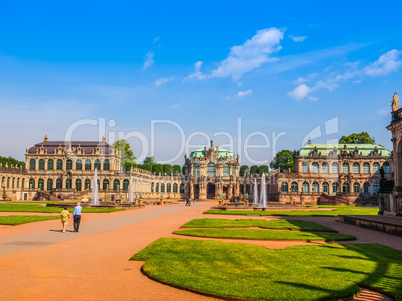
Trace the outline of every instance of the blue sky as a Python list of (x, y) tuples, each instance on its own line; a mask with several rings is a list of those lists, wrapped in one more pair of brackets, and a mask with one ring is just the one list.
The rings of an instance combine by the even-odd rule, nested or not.
[[(391, 149), (390, 134), (385, 128), (390, 123), (390, 106), (393, 92), (402, 92), (401, 70), (402, 48), (402, 25), (396, 14), (402, 7), (401, 1), (388, 1), (383, 3), (362, 1), (312, 2), (289, 1), (284, 4), (261, 1), (238, 3), (231, 1), (205, 1), (194, 4), (187, 1), (140, 3), (133, 1), (20, 1), (4, 2), (0, 4), (0, 98), (1, 109), (0, 155), (23, 159), (25, 148), (41, 141), (46, 133), (50, 140), (63, 140), (71, 126), (82, 120), (105, 121), (107, 138), (110, 142), (121, 133), (128, 138), (137, 157), (153, 154), (157, 160), (183, 163), (182, 137), (178, 128), (182, 129), (187, 144), (209, 145), (206, 135), (219, 145), (228, 147), (229, 135), (233, 138), (234, 153), (239, 153), (243, 164), (270, 162), (275, 152), (283, 149), (298, 150), (309, 136), (317, 143), (329, 142), (354, 132), (368, 131), (379, 143)], [(98, 140), (100, 126), (86, 125), (77, 128), (71, 137), (75, 140)], [(152, 148), (151, 141), (151, 120), (171, 120), (170, 124), (156, 123)], [(244, 144), (265, 144), (269, 141), (269, 147), (244, 150)], [(274, 144), (273, 135), (280, 136)], [(241, 134), (237, 130), (241, 119)]]

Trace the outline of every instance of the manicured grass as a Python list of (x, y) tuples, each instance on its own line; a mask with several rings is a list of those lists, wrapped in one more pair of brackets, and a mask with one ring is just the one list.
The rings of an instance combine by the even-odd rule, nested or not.
[(231, 298), (241, 298), (255, 300), (336, 300), (349, 297), (358, 292), (358, 284), (391, 294), (398, 300), (402, 300), (402, 252), (377, 244), (329, 244), (309, 246), (297, 246), (273, 250), (260, 246), (236, 243), (168, 238), (161, 238), (156, 241), (132, 257), (131, 260), (146, 260), (143, 266), (144, 271), (153, 279), (177, 287), (212, 295)]
[[(53, 213), (58, 213), (62, 211), (62, 206), (60, 207), (48, 207), (40, 206), (32, 204), (0, 204), (0, 212), (30, 212)], [(118, 209), (98, 208), (83, 208), (82, 211), (84, 213), (106, 213), (124, 210), (126, 209)], [(74, 208), (68, 208), (68, 212), (73, 212)]]
[(17, 225), (26, 223), (42, 221), (56, 219), (60, 219), (60, 217), (58, 216), (25, 216), (15, 215), (12, 215), (8, 216), (0, 216), (0, 225)]
[(305, 207), (310, 207), (327, 208), (337, 208), (354, 209), (352, 208), (359, 209), (378, 209), (378, 207), (369, 207), (359, 206), (355, 206), (331, 205), (301, 205)]
[(337, 232), (336, 230), (311, 222), (306, 221), (292, 220), (277, 220), (269, 221), (254, 219), (241, 219), (237, 220), (221, 219), (213, 219), (207, 218), (205, 219), (194, 219), (181, 226), (181, 228), (234, 228), (257, 227), (271, 229), (300, 230), (298, 231), (314, 231), (333, 232)]
[(352, 209), (351, 208), (345, 209), (341, 209), (325, 210), (305, 210), (283, 211), (256, 211), (226, 210), (208, 210), (203, 213), (206, 214), (211, 214), (234, 215), (248, 215), (253, 214), (251, 215), (270, 216), (327, 216), (350, 215), (378, 215), (378, 208)]
[(173, 234), (202, 237), (221, 238), (241, 239), (258, 240), (286, 240), (309, 241), (326, 241), (349, 240), (356, 240), (355, 236), (333, 233), (319, 233), (292, 231), (261, 230), (245, 229), (190, 229), (188, 230), (178, 230), (173, 232)]

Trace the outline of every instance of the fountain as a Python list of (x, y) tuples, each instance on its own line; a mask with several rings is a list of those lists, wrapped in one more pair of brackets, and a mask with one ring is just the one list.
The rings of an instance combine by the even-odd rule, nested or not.
[(92, 204), (96, 206), (100, 205), (99, 204), (98, 191), (98, 185), (97, 172), (97, 168), (95, 168), (94, 178), (93, 183), (92, 200)]
[(258, 192), (257, 181), (255, 177), (254, 181), (253, 194), (253, 204), (259, 204)]
[(134, 192), (133, 181), (133, 177), (131, 173), (130, 174), (130, 186), (129, 197), (129, 201), (130, 203), (134, 203)]
[(265, 174), (263, 173), (261, 180), (261, 186), (259, 207), (264, 208), (268, 207), (267, 206), (267, 203), (266, 188)]

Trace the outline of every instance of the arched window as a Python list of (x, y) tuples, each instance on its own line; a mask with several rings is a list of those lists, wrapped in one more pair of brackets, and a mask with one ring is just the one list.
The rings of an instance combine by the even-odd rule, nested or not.
[(180, 185), (180, 193), (184, 193), (185, 191), (185, 187), (183, 183), (181, 184)]
[(15, 180), (15, 178), (12, 178), (12, 188), (14, 188)]
[(78, 179), (75, 181), (76, 191), (81, 191), (82, 189), (82, 181), (79, 179)]
[(124, 191), (128, 190), (129, 186), (129, 181), (130, 180), (127, 179), (123, 180), (123, 189)]
[(105, 179), (106, 180), (103, 180), (102, 186), (103, 190), (107, 190), (109, 186), (109, 180)]
[(156, 183), (155, 188), (155, 192), (158, 193), (159, 191), (159, 183)]
[(317, 162), (313, 162), (312, 165), (312, 173), (319, 173), (319, 164)]
[(169, 183), (167, 183), (167, 193), (171, 193), (171, 184)]
[(314, 193), (318, 193), (319, 191), (319, 186), (318, 182), (314, 182), (312, 185), (312, 192)]
[(33, 159), (31, 159), (30, 162), (29, 167), (30, 165), (30, 170), (35, 170), (36, 168), (36, 161)]
[(91, 170), (92, 165), (91, 160), (87, 159), (85, 162), (85, 170)]
[(323, 162), (325, 163), (322, 163), (322, 173), (329, 173), (329, 164), (327, 162)]
[(56, 189), (61, 189), (62, 187), (62, 181), (59, 177), (56, 181)]
[(365, 182), (363, 186), (363, 195), (368, 196), (370, 195), (370, 184), (367, 182)]
[(350, 193), (350, 184), (346, 182), (344, 182), (343, 184), (342, 191), (343, 189), (343, 193)]
[(339, 192), (339, 184), (336, 182), (335, 181), (332, 185), (332, 194), (334, 195), (338, 194), (336, 193)]
[(298, 183), (296, 182), (292, 182), (291, 185), (291, 191), (294, 192), (298, 192)]
[(80, 159), (79, 158), (76, 162), (76, 170), (82, 170), (82, 160)]
[(360, 172), (360, 164), (356, 162), (353, 164), (353, 173), (355, 174), (359, 174)]
[(179, 184), (175, 183), (173, 185), (173, 193), (177, 193), (178, 191), (178, 185)]
[(229, 164), (225, 163), (223, 166), (223, 177), (229, 177), (230, 175), (230, 169)]
[(384, 173), (390, 173), (390, 166), (388, 162), (384, 162), (383, 167)]
[(284, 193), (288, 193), (288, 183), (286, 182), (282, 182), (281, 187), (281, 192)]
[(195, 163), (194, 165), (193, 163), (193, 176), (195, 177), (199, 177), (200, 175), (200, 168), (199, 164)]
[(7, 180), (7, 188), (11, 187), (10, 186), (10, 177), (8, 177)]
[(62, 170), (63, 168), (63, 163), (61, 159), (58, 159), (56, 162), (56, 170)]
[(304, 193), (309, 193), (309, 183), (307, 182), (303, 182), (302, 187), (303, 194)]
[(29, 181), (29, 189), (35, 189), (35, 181), (32, 177)]
[(70, 159), (69, 158), (66, 162), (66, 170), (72, 170), (72, 160)]
[(40, 178), (38, 181), (38, 189), (43, 190), (44, 190), (44, 180)]
[(323, 194), (324, 193), (328, 195), (329, 195), (329, 184), (326, 182), (325, 181), (322, 185)]
[(91, 181), (89, 179), (85, 179), (84, 184), (84, 189), (86, 190), (91, 189)]
[(248, 184), (246, 184), (246, 191), (245, 192), (249, 194), (250, 194), (250, 185)]
[(47, 191), (51, 191), (53, 187), (53, 180), (52, 179), (48, 179), (47, 182)]
[(115, 191), (120, 189), (120, 181), (117, 179), (116, 178), (113, 182), (113, 190), (115, 190)]
[(309, 164), (307, 162), (303, 162), (302, 165), (302, 173), (308, 173), (309, 171)]
[(363, 174), (369, 174), (370, 172), (370, 167), (369, 163), (365, 162), (363, 165)]
[(380, 166), (379, 163), (375, 162), (373, 165), (373, 173), (379, 173)]
[(353, 184), (353, 192), (356, 193), (360, 193), (360, 184), (356, 182)]
[(216, 174), (216, 168), (214, 163), (210, 162), (209, 164), (208, 162), (207, 169), (207, 176), (215, 176)]
[(240, 184), (240, 194), (244, 194), (244, 184)]
[(49, 170), (53, 170), (54, 168), (54, 163), (53, 159), (49, 159), (47, 163), (47, 169)]
[(99, 159), (96, 159), (94, 163), (94, 169), (97, 169), (99, 171), (101, 168), (101, 164)]
[(44, 170), (45, 166), (45, 161), (42, 159), (39, 160), (38, 169), (40, 170)]
[(161, 192), (163, 192), (164, 194), (165, 190), (165, 184), (163, 183), (161, 183)]
[(20, 178), (17, 178), (17, 188), (19, 188)]
[(154, 190), (154, 184), (152, 181), (151, 186), (151, 191), (153, 194)]
[(106, 159), (105, 161), (104, 159), (103, 166), (103, 170), (108, 171), (109, 171), (110, 167), (110, 163), (108, 159)]
[(72, 187), (72, 180), (70, 179), (66, 179), (65, 186), (66, 189), (71, 189)]
[(373, 184), (373, 193), (375, 196), (378, 192), (380, 188), (380, 184), (376, 182), (376, 183)]
[(342, 173), (349, 173), (350, 171), (349, 164), (345, 162), (344, 164), (343, 162), (342, 169)]
[(26, 188), (24, 187), (25, 183), (25, 179), (23, 178), (21, 182), (21, 188)]
[(340, 173), (339, 172), (339, 167), (338, 163), (334, 162), (335, 163), (332, 163), (331, 169), (331, 173), (336, 174)]

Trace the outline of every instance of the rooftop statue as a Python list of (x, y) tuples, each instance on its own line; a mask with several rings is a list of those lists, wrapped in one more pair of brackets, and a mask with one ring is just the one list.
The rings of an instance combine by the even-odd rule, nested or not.
[(398, 97), (397, 92), (395, 92), (393, 96), (392, 101), (391, 108), (392, 106), (392, 111), (396, 111), (399, 110), (399, 95)]

